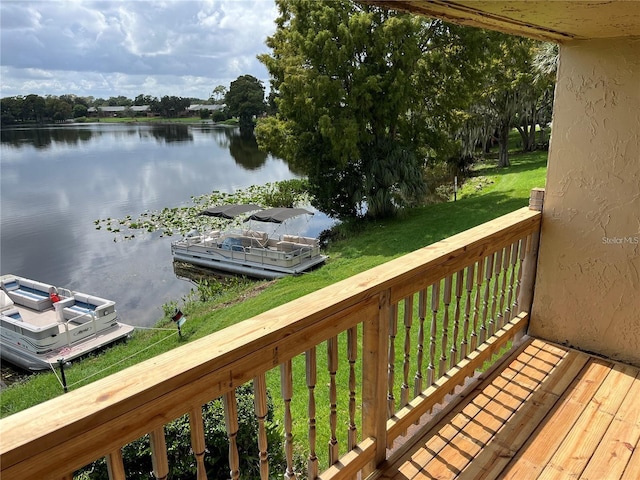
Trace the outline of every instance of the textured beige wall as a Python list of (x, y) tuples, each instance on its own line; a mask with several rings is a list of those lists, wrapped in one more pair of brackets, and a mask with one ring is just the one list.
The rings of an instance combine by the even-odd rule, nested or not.
[(561, 46), (554, 112), (536, 285), (530, 330), (533, 335), (640, 366), (640, 38), (577, 41)]

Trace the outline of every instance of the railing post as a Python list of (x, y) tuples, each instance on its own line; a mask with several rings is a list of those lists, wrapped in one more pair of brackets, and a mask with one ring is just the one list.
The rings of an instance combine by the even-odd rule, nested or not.
[(291, 404), (293, 393), (292, 362), (288, 360), (280, 365), (281, 379), (281, 394), (284, 405), (284, 446), (286, 461), (286, 470), (284, 476), (284, 480), (296, 480), (296, 476), (293, 463), (293, 437), (292, 430), (293, 422), (291, 410)]
[(364, 478), (374, 471), (386, 458), (387, 438), (386, 424), (387, 420), (387, 364), (390, 300), (390, 290), (385, 290), (379, 294), (379, 307), (377, 317), (363, 320), (362, 377), (362, 424), (363, 438), (371, 437), (375, 439), (376, 449), (373, 460), (363, 469), (362, 478)]
[(166, 442), (164, 431), (164, 427), (161, 426), (157, 429), (150, 432), (150, 443), (152, 458), (153, 474), (157, 480), (163, 480), (167, 478), (169, 472), (168, 465)]
[(191, 446), (196, 460), (197, 470), (197, 480), (207, 480), (206, 467), (204, 459), (206, 449), (206, 445), (204, 427), (202, 411), (202, 407), (196, 407), (191, 410), (189, 414), (190, 427), (191, 431)]
[(268, 445), (266, 427), (265, 422), (268, 414), (267, 401), (267, 397), (266, 378), (264, 373), (255, 377), (253, 381), (254, 389), (254, 402), (255, 414), (258, 425), (258, 447), (259, 451), (258, 455), (258, 459), (261, 480), (268, 480), (269, 476), (268, 451)]
[[(517, 303), (518, 301), (519, 312), (512, 312), (516, 315), (523, 311), (530, 313), (533, 300), (533, 295), (536, 273), (540, 230), (531, 234), (526, 246), (526, 251), (522, 266), (522, 275)], [(542, 211), (545, 190), (542, 188), (533, 188), (530, 195), (529, 208), (531, 210)]]
[(230, 480), (238, 480), (240, 475), (239, 472), (239, 462), (240, 460), (237, 446), (238, 422), (238, 417), (237, 402), (235, 394), (235, 390), (231, 390), (223, 395), (223, 402), (226, 428), (229, 445), (228, 456), (230, 472)]
[(111, 453), (106, 456), (106, 460), (109, 480), (125, 480), (126, 476), (124, 466), (122, 453), (121, 449), (117, 449)]

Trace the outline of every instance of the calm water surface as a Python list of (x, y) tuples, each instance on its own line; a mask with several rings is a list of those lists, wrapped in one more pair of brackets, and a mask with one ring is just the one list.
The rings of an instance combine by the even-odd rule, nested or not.
[[(284, 161), (258, 151), (254, 141), (243, 139), (237, 130), (206, 125), (151, 125), (87, 124), (21, 129), (3, 129), (1, 133), (0, 166), (0, 270), (2, 274), (10, 273), (115, 300), (121, 321), (138, 326), (151, 326), (163, 315), (162, 304), (181, 299), (194, 285), (175, 276), (170, 250), (171, 237), (160, 237), (159, 233), (138, 235), (134, 239), (114, 241), (114, 235), (104, 230), (96, 230), (95, 219), (137, 217), (143, 212), (190, 204), (190, 197), (218, 190), (230, 193), (240, 188), (297, 177)], [(327, 217), (317, 213), (304, 227), (307, 234), (316, 235), (332, 223)]]

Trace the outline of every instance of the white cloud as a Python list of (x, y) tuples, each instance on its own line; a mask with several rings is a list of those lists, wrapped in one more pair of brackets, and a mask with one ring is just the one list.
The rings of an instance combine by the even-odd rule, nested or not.
[(251, 74), (267, 83), (267, 71), (255, 56), (268, 50), (263, 41), (275, 30), (276, 9), (273, 0), (174, 0), (169, 1), (101, 0), (55, 0), (41, 1), (3, 0), (0, 4), (0, 62), (2, 67), (1, 96), (26, 95), (30, 93), (59, 95), (69, 93), (85, 96), (106, 97), (122, 95), (132, 98), (141, 93), (157, 96), (171, 95), (207, 98), (214, 87), (220, 84), (227, 86), (240, 75)]

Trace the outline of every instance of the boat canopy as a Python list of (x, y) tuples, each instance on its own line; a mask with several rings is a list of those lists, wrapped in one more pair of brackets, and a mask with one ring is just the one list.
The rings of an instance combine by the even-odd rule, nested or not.
[(268, 209), (264, 209), (252, 214), (247, 220), (247, 221), (251, 220), (275, 223), (282, 223), (287, 220), (302, 215), (312, 215), (315, 213), (302, 208), (270, 208)]
[(258, 210), (263, 209), (260, 206), (252, 204), (229, 204), (227, 205), (220, 205), (208, 208), (199, 213), (200, 215), (204, 215), (228, 219), (233, 219), (241, 215)]

